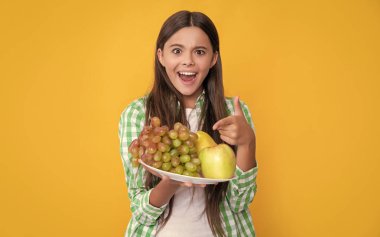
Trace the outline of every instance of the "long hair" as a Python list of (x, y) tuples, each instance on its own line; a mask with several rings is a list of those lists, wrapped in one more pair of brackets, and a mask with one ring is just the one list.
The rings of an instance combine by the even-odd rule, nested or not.
[[(204, 101), (199, 121), (200, 129), (210, 134), (217, 143), (223, 142), (220, 138), (218, 132), (212, 129), (213, 124), (217, 121), (228, 116), (226, 107), (222, 77), (222, 67), (219, 46), (219, 38), (216, 28), (211, 20), (204, 14), (199, 12), (179, 11), (168, 18), (164, 23), (161, 29), (156, 42), (155, 69), (155, 78), (153, 87), (146, 100), (146, 123), (148, 123), (150, 117), (157, 116), (161, 119), (162, 124), (171, 127), (177, 122), (188, 124), (186, 117), (182, 94), (173, 86), (164, 68), (160, 63), (157, 54), (158, 49), (163, 50), (165, 44), (169, 38), (179, 30), (185, 27), (195, 26), (203, 30), (209, 37), (212, 47), (214, 53), (218, 53), (217, 63), (210, 69), (202, 85), (204, 93)], [(215, 236), (226, 236), (223, 229), (219, 205), (225, 199), (228, 182), (213, 185), (207, 185), (205, 188), (206, 205), (205, 210), (210, 227)], [(170, 218), (174, 195), (168, 206), (168, 210), (163, 213), (159, 219), (159, 228), (162, 228)], [(148, 172), (144, 183), (147, 188), (153, 188), (159, 180)]]

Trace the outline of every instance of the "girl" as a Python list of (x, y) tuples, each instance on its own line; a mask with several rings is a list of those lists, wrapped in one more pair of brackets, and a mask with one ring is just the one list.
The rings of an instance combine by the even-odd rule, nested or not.
[[(121, 152), (131, 204), (132, 217), (127, 228), (126, 236), (194, 237), (211, 236), (256, 236), (248, 207), (252, 200), (256, 190), (256, 177), (257, 171), (255, 155), (255, 137), (251, 115), (246, 105), (235, 98), (225, 98), (222, 80), (222, 69), (217, 30), (211, 20), (205, 15), (199, 12), (180, 11), (169, 17), (162, 26), (156, 45), (155, 68), (155, 79), (153, 87), (149, 94), (132, 102), (122, 113), (119, 125), (119, 133)], [(162, 124), (172, 128), (175, 122), (180, 122), (189, 126), (192, 131), (203, 130), (212, 136), (217, 143), (224, 142), (234, 147), (236, 152), (237, 165), (234, 178), (230, 181), (204, 187), (172, 180), (167, 177), (159, 177), (141, 165), (137, 168), (132, 166), (128, 151), (129, 144), (138, 136), (144, 125), (149, 123), (149, 118), (154, 116), (160, 117)]]

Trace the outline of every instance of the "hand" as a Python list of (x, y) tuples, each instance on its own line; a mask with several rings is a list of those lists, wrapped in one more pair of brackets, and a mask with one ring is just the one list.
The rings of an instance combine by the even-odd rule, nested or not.
[(244, 146), (255, 144), (255, 135), (252, 128), (250, 126), (244, 116), (244, 114), (240, 105), (238, 95), (234, 99), (234, 104), (235, 110), (234, 115), (224, 118), (216, 122), (213, 127), (213, 130), (218, 130), (220, 134), (220, 138), (227, 143), (231, 145)]
[(173, 186), (177, 186), (194, 187), (206, 187), (206, 184), (194, 184), (190, 182), (182, 182), (170, 179), (168, 176), (162, 175), (156, 172), (147, 165), (143, 164), (144, 169), (146, 170), (152, 174), (160, 178), (162, 182), (165, 182)]

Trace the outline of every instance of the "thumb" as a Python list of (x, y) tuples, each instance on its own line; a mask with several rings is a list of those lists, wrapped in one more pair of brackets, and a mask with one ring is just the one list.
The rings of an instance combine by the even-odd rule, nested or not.
[(234, 99), (234, 110), (235, 108), (234, 115), (237, 116), (244, 116), (244, 114), (241, 107), (239, 98), (237, 95)]

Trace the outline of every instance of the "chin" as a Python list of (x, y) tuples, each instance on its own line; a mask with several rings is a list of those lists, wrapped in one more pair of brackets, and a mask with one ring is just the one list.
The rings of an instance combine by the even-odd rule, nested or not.
[(195, 91), (180, 91), (180, 93), (184, 96), (193, 96), (195, 93)]

